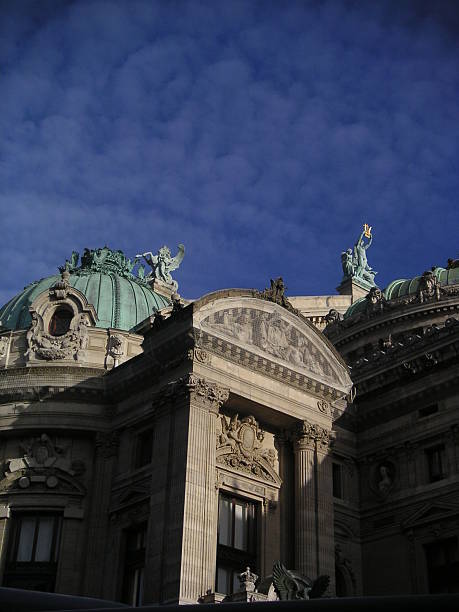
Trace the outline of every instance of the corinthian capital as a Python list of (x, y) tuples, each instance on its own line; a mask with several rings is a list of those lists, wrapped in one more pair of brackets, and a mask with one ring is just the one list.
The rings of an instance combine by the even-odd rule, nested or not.
[(319, 451), (325, 452), (331, 445), (333, 440), (330, 431), (306, 420), (304, 420), (299, 423), (294, 432), (293, 439), (294, 439), (295, 449), (299, 450), (308, 449), (312, 450), (316, 449)]
[(185, 385), (189, 391), (190, 395), (195, 397), (197, 399), (206, 400), (212, 404), (214, 408), (218, 410), (229, 397), (229, 389), (210, 382), (191, 373), (185, 380)]

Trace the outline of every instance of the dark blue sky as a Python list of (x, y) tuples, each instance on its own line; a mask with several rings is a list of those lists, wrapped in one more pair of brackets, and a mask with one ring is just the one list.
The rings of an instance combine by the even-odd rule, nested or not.
[(181, 294), (191, 298), (221, 287), (265, 287), (275, 275), (283, 275), (291, 295), (333, 293), (341, 278), (340, 252), (355, 242), (364, 221), (373, 226), (375, 240), (367, 255), (382, 288), (395, 278), (414, 276), (459, 254), (459, 3), (454, 1), (287, 1), (84, 1), (9, 0), (0, 3), (0, 116), (1, 304), (32, 280), (54, 273), (72, 251), (107, 245), (131, 255), (168, 244), (174, 252), (179, 241), (188, 249), (181, 268), (175, 273)]

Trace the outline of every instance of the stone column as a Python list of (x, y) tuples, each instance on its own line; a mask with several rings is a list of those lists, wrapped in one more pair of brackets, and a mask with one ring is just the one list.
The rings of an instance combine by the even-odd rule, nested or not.
[(303, 421), (295, 432), (294, 443), (295, 469), (295, 567), (304, 574), (314, 579), (321, 574), (329, 574), (331, 581), (330, 591), (334, 592), (334, 536), (331, 458), (329, 454), (330, 432), (315, 424)]
[(190, 396), (189, 419), (183, 528), (182, 555), (179, 603), (194, 603), (209, 590), (214, 590), (216, 561), (216, 546), (218, 507), (215, 492), (216, 462), (216, 425), (219, 408), (229, 398), (229, 391), (191, 374), (187, 384)]
[(294, 435), (294, 463), (295, 481), (294, 485), (295, 495), (295, 569), (310, 577), (316, 577), (318, 565), (317, 515), (317, 482), (315, 472), (316, 455), (315, 444), (315, 431), (314, 426), (304, 420)]

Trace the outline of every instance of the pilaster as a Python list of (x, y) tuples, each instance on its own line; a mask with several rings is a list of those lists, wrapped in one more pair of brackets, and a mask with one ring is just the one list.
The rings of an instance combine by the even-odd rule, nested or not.
[(95, 459), (93, 471), (92, 493), (91, 498), (92, 502), (89, 517), (88, 535), (87, 539), (84, 584), (82, 591), (88, 596), (100, 597), (104, 595), (102, 589), (105, 566), (104, 561), (108, 527), (108, 519), (113, 468), (118, 450), (119, 441), (116, 432), (98, 432), (95, 441)]
[(219, 408), (229, 398), (229, 390), (218, 386), (194, 375), (190, 375), (187, 384), (190, 399), (184, 511), (180, 591), (180, 603), (194, 603), (209, 590), (214, 590), (216, 560), (218, 501), (215, 491), (216, 439), (216, 425)]

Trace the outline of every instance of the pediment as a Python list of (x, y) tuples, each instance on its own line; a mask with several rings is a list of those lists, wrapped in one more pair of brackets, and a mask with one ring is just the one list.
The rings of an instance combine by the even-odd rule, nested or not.
[(427, 523), (458, 516), (458, 508), (457, 503), (441, 502), (434, 502), (425, 504), (415, 512), (406, 518), (402, 523), (403, 529), (408, 529), (422, 525)]
[[(249, 297), (230, 297), (219, 299), (202, 307), (194, 316), (194, 325), (203, 334), (208, 334), (214, 337), (259, 357), (267, 359), (293, 371), (306, 375), (310, 378), (346, 393), (351, 389), (352, 384), (345, 364), (323, 335), (308, 322), (276, 304)], [(214, 341), (214, 346), (218, 349), (219, 343)]]

